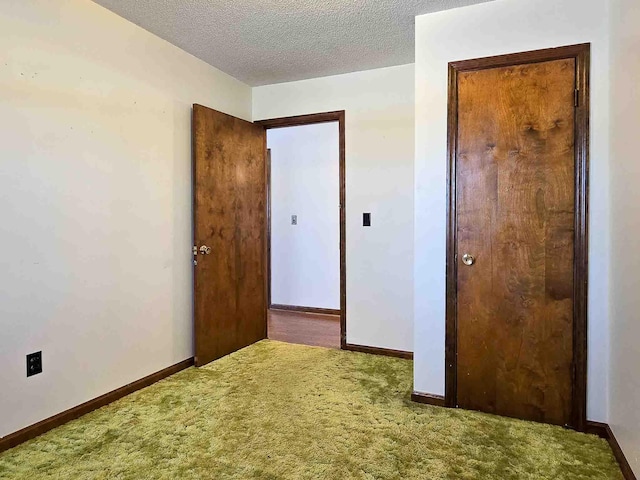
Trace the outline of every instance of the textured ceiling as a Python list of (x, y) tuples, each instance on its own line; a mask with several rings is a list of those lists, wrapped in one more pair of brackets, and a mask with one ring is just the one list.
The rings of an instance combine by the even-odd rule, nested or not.
[(482, 2), (487, 0), (94, 0), (96, 2), (221, 70), (252, 86), (283, 82), (410, 63), (414, 63), (414, 19), (416, 15)]

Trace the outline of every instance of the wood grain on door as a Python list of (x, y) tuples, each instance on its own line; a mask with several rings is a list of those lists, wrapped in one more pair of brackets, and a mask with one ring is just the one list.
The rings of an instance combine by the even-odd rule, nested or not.
[[(457, 241), (457, 402), (460, 407), (562, 425), (571, 423), (572, 405), (575, 203), (575, 116), (576, 62), (574, 58), (460, 72), (457, 77), (456, 237)], [(473, 265), (466, 265), (462, 260), (464, 253), (474, 257)]]
[(200, 366), (266, 337), (266, 241), (266, 194), (265, 173), (266, 135), (263, 127), (199, 105), (193, 106), (194, 201), (194, 244), (199, 250), (202, 245), (212, 248), (209, 254), (197, 253), (194, 277), (195, 364)]

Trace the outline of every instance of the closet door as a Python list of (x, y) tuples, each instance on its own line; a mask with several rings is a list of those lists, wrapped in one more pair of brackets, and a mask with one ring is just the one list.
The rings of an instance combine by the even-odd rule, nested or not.
[(581, 220), (576, 203), (576, 186), (580, 181), (576, 151), (577, 88), (577, 58), (570, 57), (490, 68), (478, 68), (457, 72), (456, 83), (455, 177), (454, 269), (455, 277), (455, 378), (456, 406), (508, 416), (562, 425), (575, 425), (574, 386), (575, 347), (583, 340), (575, 337), (576, 308), (582, 287), (576, 288), (581, 262), (576, 261), (576, 229)]

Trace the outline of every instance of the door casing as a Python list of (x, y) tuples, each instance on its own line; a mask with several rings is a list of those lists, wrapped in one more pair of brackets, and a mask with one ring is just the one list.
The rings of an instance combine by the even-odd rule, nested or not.
[(449, 62), (448, 91), (448, 127), (447, 148), (448, 154), (447, 189), (446, 293), (445, 386), (445, 407), (457, 407), (457, 258), (456, 171), (458, 116), (458, 103), (457, 88), (459, 72), (479, 70), (563, 59), (574, 58), (576, 63), (576, 96), (574, 149), (575, 159), (575, 207), (574, 224), (575, 228), (574, 249), (573, 358), (571, 427), (579, 431), (586, 431), (587, 378), (587, 288), (588, 266), (588, 175), (589, 153), (589, 93), (590, 43), (569, 46), (453, 62)]
[[(347, 348), (346, 335), (346, 230), (345, 226), (346, 220), (346, 207), (345, 178), (346, 174), (345, 163), (345, 110), (270, 119), (253, 122), (267, 129), (288, 127), (333, 122), (338, 122), (339, 132), (339, 204), (340, 212), (339, 216), (340, 228), (340, 341), (342, 350)], [(267, 309), (271, 304), (271, 212), (270, 195), (271, 189), (270, 168), (268, 168), (266, 179), (268, 196), (267, 207), (267, 230), (266, 234), (267, 246), (266, 262), (267, 268), (266, 280), (267, 286)], [(268, 153), (267, 161), (270, 166), (270, 157)]]

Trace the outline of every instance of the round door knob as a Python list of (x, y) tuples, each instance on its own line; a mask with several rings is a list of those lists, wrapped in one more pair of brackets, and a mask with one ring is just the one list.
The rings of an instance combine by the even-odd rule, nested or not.
[(202, 245), (199, 250), (201, 254), (206, 255), (210, 254), (211, 252), (211, 247), (205, 246), (207, 245)]
[(475, 260), (475, 259), (472, 255), (468, 254), (464, 254), (462, 257), (462, 260), (465, 265), (470, 266), (474, 264)]

